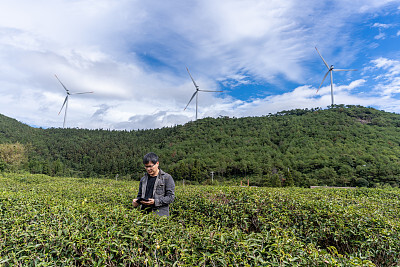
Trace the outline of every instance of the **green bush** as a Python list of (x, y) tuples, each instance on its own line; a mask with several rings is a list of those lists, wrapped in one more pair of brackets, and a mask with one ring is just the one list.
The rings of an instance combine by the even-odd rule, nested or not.
[(4, 173), (0, 178), (0, 265), (21, 266), (32, 265), (53, 266), (121, 265), (140, 266), (296, 266), (394, 266), (400, 263), (399, 211), (400, 207), (400, 189), (341, 189), (267, 188), (223, 186), (176, 186), (176, 199), (171, 208), (171, 218), (157, 217), (152, 214), (146, 215), (131, 207), (131, 202), (137, 192), (138, 182), (100, 179), (54, 178), (42, 175), (21, 175)]
[(355, 182), (356, 186), (359, 187), (367, 187), (369, 186), (369, 182), (366, 179), (362, 178), (357, 178)]

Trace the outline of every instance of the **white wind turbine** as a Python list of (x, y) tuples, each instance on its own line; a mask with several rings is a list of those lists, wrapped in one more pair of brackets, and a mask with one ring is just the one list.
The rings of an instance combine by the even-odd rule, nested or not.
[(194, 80), (189, 71), (187, 67), (186, 68), (194, 85), (196, 90), (190, 99), (187, 105), (184, 110), (186, 110), (186, 109), (195, 96), (196, 96), (196, 119), (197, 121), (198, 111), (198, 93), (199, 91), (206, 92), (221, 92), (223, 91), (218, 91), (204, 90), (200, 90), (199, 87)]
[(331, 87), (331, 97), (332, 107), (334, 104), (333, 85), (333, 76), (332, 72), (335, 71), (356, 71), (356, 69), (334, 69), (334, 67), (332, 64), (330, 67), (319, 52), (316, 46), (315, 48), (323, 61), (325, 65), (328, 69), (327, 73), (325, 75), (317, 91), (319, 90), (328, 74), (330, 73)]
[(63, 87), (65, 90), (67, 94), (63, 104), (58, 114), (59, 115), (64, 107), (65, 105), (65, 112), (64, 117), (63, 128), (65, 128), (66, 116), (67, 116), (68, 100), (69, 96), (73, 94), (82, 94), (93, 93), (93, 91), (87, 92), (70, 93), (70, 92), (60, 80), (57, 76), (56, 74), (55, 76), (60, 83)]

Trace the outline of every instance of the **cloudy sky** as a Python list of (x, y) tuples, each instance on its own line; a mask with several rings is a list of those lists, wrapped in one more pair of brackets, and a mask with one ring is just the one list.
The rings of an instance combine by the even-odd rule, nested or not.
[[(70, 91), (66, 127), (98, 129), (147, 129), (183, 124), (196, 118), (196, 98), (183, 110), (196, 90), (185, 67), (187, 67), (200, 89), (220, 92), (198, 92), (198, 118), (225, 116), (235, 117), (260, 116), (284, 110), (321, 107), (325, 108), (331, 104), (329, 75), (317, 92), (327, 69), (317, 52), (315, 46), (328, 64), (340, 69), (357, 69), (357, 71), (333, 72), (334, 104), (370, 106), (385, 111), (400, 113), (400, 0), (347, 0), (284, 0), (176, 0), (170, 1), (135, 0), (1, 0), (0, 8), (0, 113), (35, 127), (63, 127), (64, 110), (58, 115), (67, 94), (55, 74)], [(72, 94), (93, 91), (91, 94)]]

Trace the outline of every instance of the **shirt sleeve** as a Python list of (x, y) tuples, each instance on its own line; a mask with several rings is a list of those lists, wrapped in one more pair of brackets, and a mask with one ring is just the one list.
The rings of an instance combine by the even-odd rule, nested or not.
[(155, 199), (155, 206), (157, 207), (171, 204), (174, 200), (175, 196), (174, 194), (175, 188), (175, 184), (173, 178), (169, 175), (165, 180), (165, 191), (164, 196), (160, 197), (159, 199)]
[(138, 195), (137, 193), (137, 198), (140, 198), (142, 195), (142, 191), (141, 193), (142, 189), (142, 181), (140, 181), (139, 186)]

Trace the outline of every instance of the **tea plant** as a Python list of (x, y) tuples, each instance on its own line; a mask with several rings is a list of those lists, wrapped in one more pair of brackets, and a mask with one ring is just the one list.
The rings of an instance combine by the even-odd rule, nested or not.
[(229, 187), (194, 186), (176, 187), (176, 201), (171, 205), (171, 218), (143, 214), (132, 207), (131, 202), (137, 192), (138, 182), (119, 181), (99, 179), (55, 178), (42, 175), (0, 174), (0, 266), (88, 266), (202, 266), (394, 266), (400, 263), (399, 217), (400, 191), (392, 189), (325, 189)]

